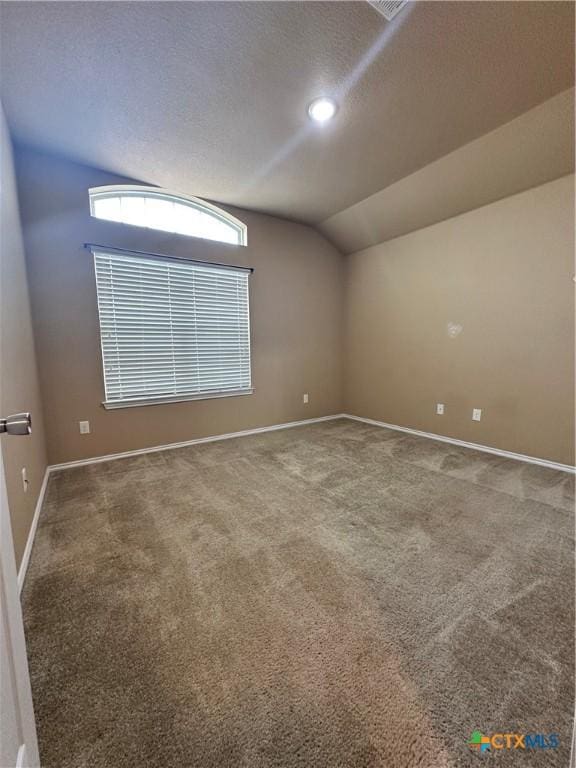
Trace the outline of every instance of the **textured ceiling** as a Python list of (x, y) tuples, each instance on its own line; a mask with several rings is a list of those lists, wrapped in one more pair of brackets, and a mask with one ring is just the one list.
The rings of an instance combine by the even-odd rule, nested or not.
[[(506, 122), (573, 84), (573, 4), (569, 2), (414, 2), (389, 24), (365, 2), (149, 2), (2, 2), (1, 7), (1, 92), (10, 125), (17, 141), (58, 153), (112, 172), (214, 200), (312, 222), (319, 222)], [(308, 101), (322, 93), (335, 95), (342, 105), (332, 125), (311, 125), (305, 114)]]

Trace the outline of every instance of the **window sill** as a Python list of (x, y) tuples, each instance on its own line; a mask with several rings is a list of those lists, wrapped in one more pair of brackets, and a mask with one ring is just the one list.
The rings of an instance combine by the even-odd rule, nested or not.
[(104, 401), (102, 404), (105, 409), (110, 410), (155, 405), (160, 405), (185, 402), (198, 400), (215, 399), (248, 395), (254, 394), (254, 388), (235, 391), (216, 392), (185, 396), (158, 398), (143, 399), (131, 401)]

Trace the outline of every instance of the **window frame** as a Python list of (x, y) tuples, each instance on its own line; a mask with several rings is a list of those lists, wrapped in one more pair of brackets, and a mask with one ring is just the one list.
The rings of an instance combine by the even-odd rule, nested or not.
[[(110, 185), (106, 186), (93, 187), (89, 189), (90, 215), (101, 221), (109, 221), (159, 232), (169, 235), (176, 235), (182, 237), (190, 237), (233, 247), (247, 247), (247, 225), (224, 210), (202, 199), (165, 189), (161, 187), (153, 187), (141, 185)], [(152, 197), (178, 203), (205, 214), (209, 215), (236, 230), (238, 234), (238, 243), (233, 243), (211, 238), (204, 238), (200, 235), (191, 235), (163, 230), (148, 226), (98, 217), (95, 213), (94, 202), (99, 199), (127, 196)]]
[(185, 257), (104, 246), (86, 242), (85, 248), (91, 252), (96, 292), (99, 340), (102, 376), (104, 391), (103, 407), (108, 410), (155, 405), (250, 395), (254, 393), (252, 373), (252, 337), (250, 303), (250, 279), (247, 280), (246, 293), (246, 312), (248, 343), (248, 365), (250, 381), (250, 386), (239, 390), (217, 390), (185, 394), (145, 397), (136, 399), (116, 400), (108, 400), (108, 391), (106, 379), (106, 368), (100, 307), (101, 295), (98, 281), (96, 265), (96, 258), (98, 254), (105, 256), (115, 254), (159, 261), (185, 262), (200, 267), (205, 267), (225, 271), (246, 272), (249, 279), (254, 270), (250, 267), (191, 259)]

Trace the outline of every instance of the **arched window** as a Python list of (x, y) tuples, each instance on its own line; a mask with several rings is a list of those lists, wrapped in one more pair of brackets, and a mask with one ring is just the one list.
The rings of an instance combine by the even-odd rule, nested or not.
[(97, 218), (184, 235), (213, 240), (236, 245), (247, 245), (247, 227), (240, 221), (224, 211), (197, 198), (174, 194), (159, 188), (140, 186), (107, 186), (89, 189), (91, 215)]

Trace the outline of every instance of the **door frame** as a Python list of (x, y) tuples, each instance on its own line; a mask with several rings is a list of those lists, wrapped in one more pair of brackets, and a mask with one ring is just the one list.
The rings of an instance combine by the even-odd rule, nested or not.
[[(0, 686), (7, 691), (6, 700), (10, 697), (14, 702), (14, 717), (11, 721), (12, 732), (12, 739), (16, 738), (19, 748), (14, 768), (39, 768), (40, 764), (35, 720), (27, 659), (25, 640), (11, 525), (5, 481), (2, 454), (2, 446), (0, 442), (0, 641), (5, 647), (5, 656), (8, 660), (8, 670), (4, 670), (0, 678)], [(9, 735), (2, 730), (8, 727), (8, 719), (3, 717), (0, 721), (0, 738), (4, 739)]]

